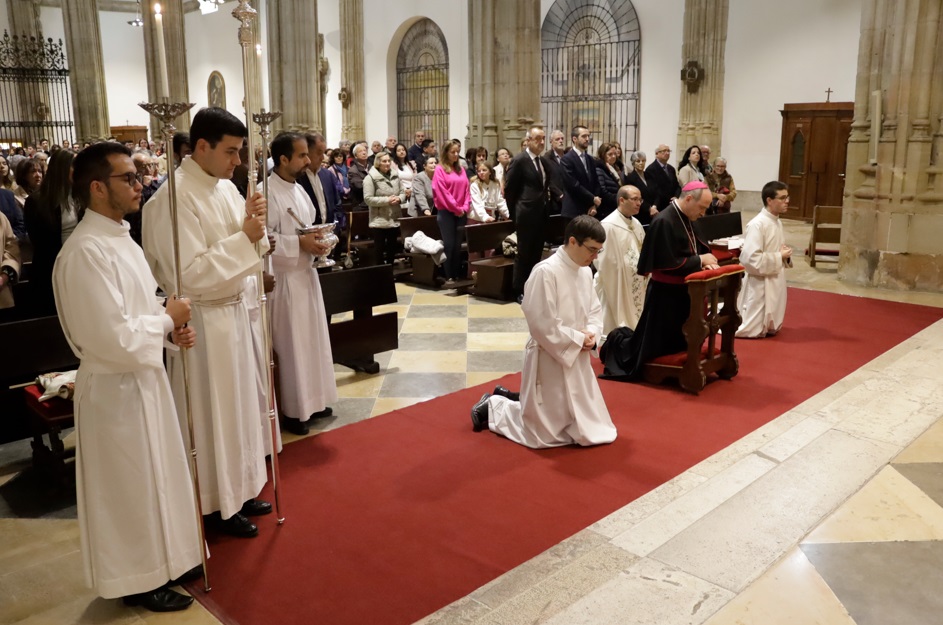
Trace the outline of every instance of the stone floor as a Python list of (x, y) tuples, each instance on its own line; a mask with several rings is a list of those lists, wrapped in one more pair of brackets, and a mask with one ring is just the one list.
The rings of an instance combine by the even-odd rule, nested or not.
[[(942, 321), (916, 335), (814, 397), (659, 488), (422, 621), (426, 623), (681, 624), (927, 624), (941, 622), (943, 595), (938, 593), (943, 546), (943, 390), (937, 370), (943, 352)], [(339, 398), (333, 419), (319, 425), (325, 431), (520, 370), (526, 329), (518, 306), (398, 285), (399, 301), (388, 309), (397, 311), (401, 323), (400, 350), (380, 356), (381, 373), (372, 377), (337, 367)], [(0, 623), (217, 623), (198, 604), (182, 615), (156, 615), (93, 597), (83, 584), (73, 497), (50, 492), (29, 470), (29, 445), (23, 442), (0, 446)], [(834, 262), (811, 267), (801, 253), (807, 245), (809, 226), (786, 221), (787, 240), (798, 252), (788, 276), (791, 286), (943, 307), (943, 294), (878, 291), (837, 282)]]

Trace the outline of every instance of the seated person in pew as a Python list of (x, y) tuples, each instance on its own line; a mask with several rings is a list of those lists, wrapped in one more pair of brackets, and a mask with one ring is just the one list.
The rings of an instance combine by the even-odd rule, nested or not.
[(139, 210), (142, 189), (128, 148), (119, 143), (105, 142), (86, 147), (74, 160), (74, 195), (86, 213), (60, 251), (51, 276), (63, 332), (79, 361), (75, 395), (77, 512), (86, 582), (103, 599), (123, 597), (125, 604), (162, 612), (186, 609), (194, 600), (169, 588), (183, 577), (196, 577), (201, 559), (198, 519), (183, 436), (162, 359), (167, 336), (185, 349), (195, 345), (195, 330), (184, 326), (191, 318), (189, 300), (171, 297), (163, 308), (155, 294), (157, 286), (140, 247), (132, 240), (125, 216)]
[(434, 156), (429, 156), (425, 162), (424, 169), (414, 177), (408, 209), (408, 214), (411, 217), (422, 216), (428, 216), (436, 213), (432, 189), (432, 179), (439, 160)]
[(617, 434), (593, 372), (590, 357), (601, 331), (601, 310), (592, 282), (589, 266), (602, 249), (607, 234), (596, 218), (584, 215), (575, 218), (567, 226), (565, 236), (566, 244), (558, 248), (554, 255), (535, 266), (525, 286), (522, 308), (531, 334), (526, 345), (521, 392), (513, 393), (499, 385), (492, 394), (485, 394), (472, 409), (471, 416), (474, 431), (490, 430), (529, 448), (545, 448), (574, 444), (585, 446), (609, 443), (616, 439)]
[(694, 180), (686, 184), (679, 196), (653, 218), (642, 245), (638, 266), (638, 275), (650, 275), (643, 311), (635, 330), (625, 329), (609, 334), (601, 355), (606, 365), (605, 378), (625, 381), (640, 378), (645, 363), (657, 357), (686, 351), (687, 343), (682, 329), (690, 311), (690, 300), (685, 279), (687, 275), (698, 271), (718, 268), (718, 262), (706, 242), (697, 238), (692, 222), (704, 216), (712, 201), (712, 196), (705, 182)]
[(764, 206), (763, 210), (747, 224), (744, 241), (739, 260), (745, 270), (746, 275), (737, 302), (743, 320), (736, 334), (737, 338), (758, 338), (775, 335), (782, 327), (785, 315), (787, 294), (785, 268), (791, 266), (792, 250), (786, 245), (780, 216), (788, 211), (789, 199), (787, 184), (779, 181), (771, 181), (764, 186), (761, 195)]
[(18, 242), (10, 222), (4, 214), (0, 212), (0, 309), (11, 308), (15, 305), (12, 290), (13, 285), (17, 282), (20, 271), (20, 254)]
[[(313, 266), (314, 256), (326, 253), (329, 248), (314, 233), (297, 235), (299, 224), (289, 212), (289, 208), (303, 224), (315, 223), (317, 209), (297, 179), (304, 175), (310, 163), (307, 140), (299, 133), (283, 132), (274, 139), (271, 149), (276, 165), (270, 177), (267, 225), (276, 242), (272, 258), (276, 282), (271, 304), (271, 316), (273, 347), (279, 358), (280, 406), (283, 427), (292, 434), (305, 435), (309, 433), (308, 420), (331, 417), (333, 410), (327, 405), (337, 400), (337, 395), (327, 317), (318, 274)], [(382, 153), (378, 160), (385, 157), (388, 165), (390, 155)]]
[(492, 222), (496, 219), (507, 220), (509, 216), (508, 206), (503, 196), (500, 185), (494, 178), (494, 169), (487, 161), (481, 161), (476, 166), (476, 176), (470, 182), (471, 208), (469, 214), (469, 219), (484, 223)]
[(642, 203), (642, 192), (633, 185), (621, 186), (617, 194), (617, 209), (600, 221), (607, 233), (607, 243), (594, 262), (597, 272), (594, 278), (594, 286), (602, 307), (604, 336), (617, 327), (623, 326), (635, 330), (643, 309), (648, 278), (638, 274), (639, 257), (645, 234), (643, 226), (635, 216), (639, 213)]

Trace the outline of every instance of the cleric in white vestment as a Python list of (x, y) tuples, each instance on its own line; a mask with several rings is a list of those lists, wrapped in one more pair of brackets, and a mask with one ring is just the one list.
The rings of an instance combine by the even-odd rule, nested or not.
[(594, 284), (602, 309), (602, 330), (604, 335), (618, 327), (628, 327), (634, 331), (642, 312), (649, 277), (638, 274), (638, 262), (645, 234), (643, 227), (635, 216), (639, 212), (642, 202), (642, 195), (639, 189), (629, 184), (620, 188), (617, 197), (617, 209), (604, 218), (601, 223), (607, 235), (605, 248), (594, 262), (597, 272), (594, 278)]
[[(171, 301), (165, 310), (156, 296), (157, 286), (139, 246), (130, 237), (129, 225), (122, 216), (139, 209), (141, 187), (128, 149), (118, 143), (100, 143), (88, 148), (75, 158), (76, 195), (88, 209), (59, 254), (53, 272), (53, 286), (61, 324), (68, 342), (81, 362), (76, 379), (75, 394), (77, 510), (86, 582), (103, 598), (125, 597), (126, 603), (164, 612), (186, 608), (193, 599), (165, 588), (169, 580), (180, 577), (201, 562), (197, 515), (184, 443), (162, 359), (166, 336), (189, 319), (189, 304)], [(102, 165), (119, 173), (98, 179)]]
[(774, 335), (781, 329), (785, 316), (787, 293), (785, 268), (791, 265), (792, 250), (786, 245), (780, 216), (788, 210), (788, 188), (783, 182), (774, 181), (764, 186), (762, 193), (764, 209), (748, 223), (744, 236), (744, 242), (739, 259), (745, 270), (746, 276), (742, 285), (738, 300), (742, 321), (736, 334), (737, 338), (758, 338)]
[[(246, 203), (230, 179), (239, 161), (238, 151), (243, 141), (238, 126), (212, 138), (213, 124), (241, 124), (238, 119), (219, 109), (203, 109), (195, 115), (190, 130), (193, 152), (176, 171), (176, 182), (183, 295), (193, 302), (192, 323), (201, 339), (197, 348), (190, 350), (189, 367), (191, 398), (203, 514), (219, 511), (222, 519), (232, 521), (231, 533), (248, 537), (258, 532), (244, 517), (254, 513), (243, 506), (258, 495), (266, 482), (256, 358), (245, 291), (246, 278), (257, 274), (261, 263), (256, 245), (267, 251), (269, 242), (264, 236), (264, 210), (256, 217), (248, 217), (246, 212), (253, 199)], [(161, 185), (143, 213), (143, 245), (149, 265), (165, 294), (174, 292), (175, 277), (172, 223), (169, 202), (169, 185)], [(184, 420), (184, 384), (181, 359), (170, 352), (167, 364), (178, 410)]]
[(617, 435), (591, 365), (590, 357), (602, 328), (599, 302), (594, 289), (589, 265), (602, 248), (606, 238), (605, 230), (594, 217), (583, 215), (575, 218), (565, 227), (566, 244), (558, 248), (554, 255), (536, 265), (525, 285), (522, 307), (530, 333), (525, 349), (525, 359), (519, 396), (501, 387), (495, 388), (495, 394), (485, 395), (472, 410), (473, 427), (477, 431), (485, 428), (530, 448), (544, 448), (575, 444), (583, 446), (611, 443)]
[[(317, 240), (314, 234), (299, 236), (296, 232), (300, 222), (307, 225), (315, 224), (317, 209), (296, 179), (304, 174), (309, 163), (307, 141), (301, 134), (284, 132), (272, 142), (272, 154), (277, 163), (269, 179), (269, 199), (268, 228), (276, 243), (272, 258), (276, 285), (271, 297), (271, 312), (274, 349), (278, 356), (280, 387), (280, 409), (287, 430), (304, 435), (310, 417), (329, 416), (328, 405), (337, 400), (337, 395), (327, 318), (318, 275), (313, 265), (315, 258), (311, 251)], [(321, 193), (320, 178), (315, 178), (314, 194)], [(294, 214), (294, 219), (288, 212), (289, 207)]]

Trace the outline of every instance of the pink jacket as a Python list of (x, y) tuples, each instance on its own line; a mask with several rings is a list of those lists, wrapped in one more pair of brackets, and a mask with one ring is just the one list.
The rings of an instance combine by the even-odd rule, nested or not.
[(470, 185), (466, 174), (461, 168), (457, 168), (451, 173), (447, 173), (442, 166), (438, 164), (434, 172), (432, 183), (434, 202), (437, 209), (446, 210), (458, 216), (463, 216), (469, 211), (470, 203)]

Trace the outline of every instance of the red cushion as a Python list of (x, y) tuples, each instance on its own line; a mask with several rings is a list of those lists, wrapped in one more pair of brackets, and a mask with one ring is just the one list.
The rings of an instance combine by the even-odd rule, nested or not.
[[(656, 358), (648, 362), (651, 364), (663, 365), (677, 367), (682, 367), (687, 361), (688, 353), (686, 351), (673, 354), (665, 355)], [(707, 357), (708, 347), (708, 341), (705, 340), (701, 352), (701, 358), (703, 359)]]
[(48, 419), (69, 418), (73, 416), (74, 405), (72, 401), (66, 400), (59, 397), (54, 397), (40, 403), (39, 399), (45, 391), (37, 384), (33, 384), (24, 388), (26, 397), (26, 404), (30, 409), (43, 418)]
[(720, 264), (726, 261), (733, 260), (739, 258), (740, 249), (732, 250), (717, 248), (712, 248), (711, 252)]
[(743, 266), (738, 264), (733, 264), (720, 267), (716, 269), (706, 270), (700, 271), (687, 275), (684, 282), (702, 281), (706, 281), (718, 278), (727, 274), (742, 273), (744, 270)]

